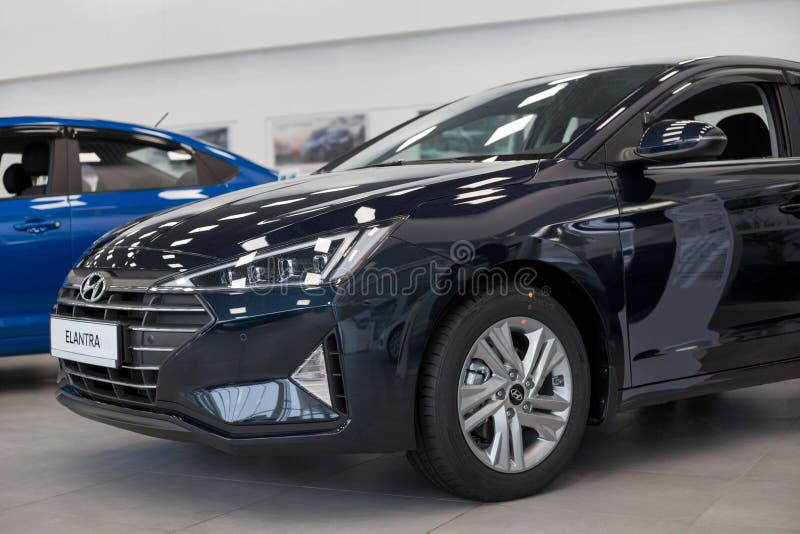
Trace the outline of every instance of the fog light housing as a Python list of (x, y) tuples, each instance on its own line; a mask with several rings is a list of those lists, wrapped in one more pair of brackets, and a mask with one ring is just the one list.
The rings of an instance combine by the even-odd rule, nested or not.
[(328, 407), (332, 407), (331, 397), (328, 378), (328, 373), (323, 346), (319, 344), (312, 352), (306, 360), (295, 370), (291, 376), (292, 380), (309, 393), (321, 401)]
[(295, 370), (289, 378), (273, 379), (256, 383), (226, 385), (196, 390), (190, 395), (196, 403), (216, 418), (228, 423), (239, 424), (254, 424), (300, 422), (309, 422), (338, 419), (339, 413), (332, 406), (324, 346), (319, 345), (310, 354)]
[(198, 390), (192, 393), (193, 400), (214, 417), (227, 423), (238, 424), (258, 424), (311, 422), (337, 419), (338, 415), (335, 411), (289, 379), (283, 378), (260, 383), (230, 385)]

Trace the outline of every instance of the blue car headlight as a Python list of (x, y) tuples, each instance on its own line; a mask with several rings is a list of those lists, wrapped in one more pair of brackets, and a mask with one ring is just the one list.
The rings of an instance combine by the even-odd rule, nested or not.
[(302, 286), (309, 287), (338, 282), (353, 272), (388, 235), (397, 221), (391, 221), (383, 224), (371, 224), (367, 226), (320, 236), (287, 246), (269, 247), (264, 237), (253, 239), (243, 245), (244, 249), (258, 248), (248, 253), (212, 266), (170, 277), (158, 283), (154, 290), (239, 290), (251, 288), (266, 288), (278, 286)]

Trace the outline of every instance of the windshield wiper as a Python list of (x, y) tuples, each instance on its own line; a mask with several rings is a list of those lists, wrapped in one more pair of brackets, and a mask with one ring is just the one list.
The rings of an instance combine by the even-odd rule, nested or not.
[(397, 166), (434, 163), (458, 163), (476, 161), (474, 162), (480, 161), (480, 157), (469, 156), (467, 157), (443, 158), (433, 159), (407, 160), (391, 160), (366, 166), (362, 168)]
[(483, 162), (490, 158), (493, 161), (535, 160), (541, 159), (544, 156), (540, 154), (506, 154), (496, 155), (488, 154), (486, 155), (476, 155), (446, 158), (432, 159), (408, 160), (391, 160), (364, 166), (359, 168), (389, 167), (396, 166), (444, 163)]

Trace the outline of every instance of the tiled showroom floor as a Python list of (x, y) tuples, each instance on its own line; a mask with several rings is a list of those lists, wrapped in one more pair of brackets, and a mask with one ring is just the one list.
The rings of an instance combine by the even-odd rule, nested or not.
[(80, 532), (127, 533), (175, 531), (210, 532), (438, 532), (649, 532), (800, 532), (800, 380), (637, 410), (620, 416), (612, 426), (589, 429), (578, 458), (552, 486), (536, 497), (504, 504), (484, 505), (462, 501), (434, 489), (408, 466), (402, 454), (250, 458), (234, 457), (197, 446), (153, 439), (87, 421), (63, 409), (52, 396), (56, 363), (47, 356), (0, 358), (0, 532)]

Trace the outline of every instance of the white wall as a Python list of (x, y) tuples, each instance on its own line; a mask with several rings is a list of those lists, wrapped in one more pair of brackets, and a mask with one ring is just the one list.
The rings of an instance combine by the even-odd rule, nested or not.
[[(16, 52), (0, 56), (0, 79), (5, 79), (207, 55), (408, 33), (636, 8), (688, 3), (684, 0), (572, 0), (565, 2), (518, 0), (402, 0), (271, 0), (259, 2), (250, 0), (140, 0), (125, 2), (114, 0), (30, 0), (11, 2), (7, 0), (0, 7), (5, 23), (0, 36), (0, 50)], [(687, 0), (696, 4), (709, 0)]]
[[(231, 148), (257, 161), (272, 163), (266, 122), (269, 117), (347, 111), (369, 111), (374, 134), (411, 113), (493, 85), (541, 74), (585, 67), (678, 56), (691, 57), (719, 54), (765, 55), (800, 60), (800, 2), (789, 0), (697, 2), (612, 0), (545, 3), (517, 0), (474, 1), (468, 0), (385, 2), (365, 0), (259, 2), (255, 15), (248, 14), (243, 0), (216, 2), (209, 13), (184, 0), (143, 1), (122, 3), (82, 0), (56, 9), (60, 28), (75, 28), (74, 40), (54, 38), (60, 31), (37, 31), (16, 37), (11, 45), (8, 31), (0, 34), (0, 46), (15, 53), (0, 53), (0, 116), (34, 114), (98, 117), (152, 124), (166, 111), (171, 112), (163, 127), (231, 124)], [(1, 8), (5, 19), (36, 9), (39, 0)], [(160, 29), (137, 33), (136, 29), (155, 19), (161, 21)], [(86, 16), (80, 25), (74, 15)]]

